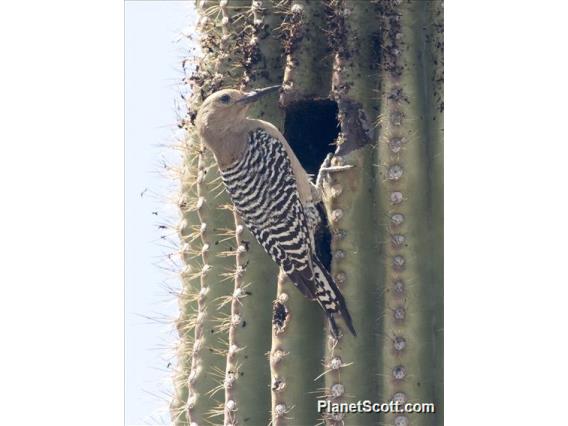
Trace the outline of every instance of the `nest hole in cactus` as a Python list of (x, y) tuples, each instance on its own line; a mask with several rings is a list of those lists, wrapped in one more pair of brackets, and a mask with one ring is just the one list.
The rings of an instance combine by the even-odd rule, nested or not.
[[(335, 151), (335, 143), (340, 131), (340, 124), (337, 117), (338, 111), (337, 103), (331, 100), (320, 99), (295, 102), (288, 106), (286, 110), (284, 125), (284, 135), (304, 168), (309, 173), (316, 176), (323, 161), (328, 154)], [(331, 236), (323, 206), (319, 205), (318, 209), (322, 218), (322, 223), (316, 236), (317, 255), (329, 270), (331, 262)]]

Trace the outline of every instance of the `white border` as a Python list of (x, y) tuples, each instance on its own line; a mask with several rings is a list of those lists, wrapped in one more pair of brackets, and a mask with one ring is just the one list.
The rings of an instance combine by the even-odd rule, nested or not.
[(0, 353), (0, 373), (2, 412), (0, 423), (8, 425), (120, 425), (123, 421), (123, 35), (123, 3), (115, 0), (79, 1), (32, 1), (5, 3), (0, 18), (0, 38), (2, 42), (2, 64), (0, 68), (0, 180), (2, 200), (0, 211), (1, 276), (0, 319), (2, 346)]
[[(3, 341), (0, 365), (2, 388), (2, 424), (113, 425), (122, 423), (123, 290), (123, 157), (122, 146), (123, 118), (123, 10), (121, 2), (110, 0), (85, 1), (10, 2), (1, 15), (2, 65), (0, 69), (1, 119), (0, 185), (3, 203), (0, 214), (2, 252), (0, 314)], [(567, 377), (566, 320), (567, 282), (565, 272), (568, 210), (566, 206), (567, 158), (566, 127), (567, 72), (565, 49), (567, 8), (562, 2), (480, 1), (474, 3), (447, 2), (446, 35), (446, 354), (446, 425), (513, 424), (517, 425), (554, 424), (562, 418)]]

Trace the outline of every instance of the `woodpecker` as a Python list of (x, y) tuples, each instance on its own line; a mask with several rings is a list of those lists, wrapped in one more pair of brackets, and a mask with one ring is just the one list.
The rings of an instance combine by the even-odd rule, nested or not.
[(295, 286), (309, 299), (317, 301), (326, 313), (334, 335), (339, 336), (334, 316), (340, 313), (352, 335), (356, 335), (345, 300), (329, 272), (318, 258), (315, 251), (314, 232), (320, 220), (316, 205), (321, 199), (320, 187), (322, 172), (333, 170), (329, 165), (329, 156), (314, 185), (284, 137), (275, 126), (268, 122), (246, 117), (250, 105), (263, 96), (277, 91), (281, 86), (272, 86), (263, 89), (247, 92), (231, 89), (224, 89), (210, 95), (200, 107), (195, 122), (198, 133), (205, 146), (214, 154), (224, 185), (240, 217), (263, 248), (287, 275)]

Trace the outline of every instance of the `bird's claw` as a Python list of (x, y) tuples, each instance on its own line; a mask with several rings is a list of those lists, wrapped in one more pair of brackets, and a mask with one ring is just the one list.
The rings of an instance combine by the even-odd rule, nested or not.
[(321, 165), (316, 179), (316, 186), (322, 194), (323, 192), (323, 183), (324, 179), (329, 179), (329, 173), (343, 171), (351, 169), (356, 166), (352, 165), (338, 165), (332, 166), (331, 161), (333, 157), (333, 153), (329, 153), (324, 160)]
[(331, 165), (331, 161), (333, 157), (333, 153), (328, 153), (326, 157), (322, 163), (321, 167), (320, 165), (320, 171), (322, 168), (326, 168), (330, 166)]

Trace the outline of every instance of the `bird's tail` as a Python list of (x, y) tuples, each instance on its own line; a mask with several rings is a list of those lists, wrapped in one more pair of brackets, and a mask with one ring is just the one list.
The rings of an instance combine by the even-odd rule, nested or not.
[(342, 316), (346, 325), (351, 333), (355, 336), (357, 335), (353, 326), (351, 317), (347, 308), (345, 300), (341, 292), (334, 281), (331, 275), (318, 258), (314, 255), (313, 260), (314, 279), (316, 286), (316, 299), (324, 309), (328, 317), (334, 334), (337, 336), (338, 332), (334, 317), (334, 314), (340, 313)]

